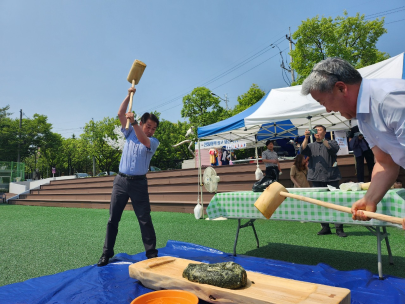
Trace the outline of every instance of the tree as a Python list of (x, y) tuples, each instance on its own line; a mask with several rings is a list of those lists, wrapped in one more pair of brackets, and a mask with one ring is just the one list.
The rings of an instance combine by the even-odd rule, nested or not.
[(195, 128), (200, 127), (214, 123), (220, 120), (224, 117), (226, 111), (220, 105), (220, 99), (212, 95), (210, 89), (203, 87), (197, 87), (189, 94), (183, 97), (183, 107), (181, 111), (181, 116), (184, 118), (188, 118), (191, 125), (193, 125)]
[(101, 121), (95, 122), (92, 120), (84, 126), (84, 134), (81, 134), (81, 138), (88, 143), (87, 147), (88, 155), (94, 156), (97, 164), (101, 171), (105, 171), (109, 172), (113, 169), (117, 171), (120, 159), (122, 153), (119, 149), (110, 147), (106, 141), (104, 136), (107, 136), (113, 139), (116, 139), (116, 136), (113, 131), (116, 125), (120, 125), (119, 117), (113, 118), (106, 117)]
[(17, 161), (18, 149), (18, 145), (20, 142), (20, 150), (21, 160), (37, 152), (38, 148), (44, 146), (52, 132), (51, 131), (52, 125), (47, 122), (47, 116), (38, 114), (34, 114), (32, 119), (28, 118), (22, 120), (21, 137), (21, 141), (19, 136), (20, 132), (19, 125), (19, 119), (12, 119), (8, 117), (3, 118), (0, 122), (1, 126), (0, 131), (0, 159), (6, 161)]
[(0, 108), (0, 123), (2, 119), (7, 117), (12, 114), (6, 111), (10, 110), (8, 109), (10, 108), (8, 104), (7, 106), (6, 106), (2, 108)]
[(63, 152), (63, 138), (60, 134), (51, 132), (47, 138), (47, 140), (41, 148), (41, 157), (45, 164), (46, 169), (41, 172), (41, 176), (48, 177), (52, 171), (52, 167), (60, 167), (60, 159)]
[(378, 51), (376, 45), (378, 40), (387, 30), (383, 27), (384, 23), (384, 18), (370, 21), (365, 19), (365, 16), (357, 13), (355, 17), (349, 17), (347, 12), (344, 10), (344, 16), (339, 16), (334, 19), (323, 17), (320, 20), (318, 16), (302, 22), (297, 31), (293, 33), (292, 38), (297, 40), (295, 44), (295, 49), (290, 52), (292, 59), (291, 67), (298, 73), (297, 81), (291, 85), (301, 84), (305, 78), (309, 75), (314, 65), (320, 61), (330, 57), (340, 57), (348, 61), (356, 68), (360, 68), (389, 58), (388, 54)]
[(232, 111), (232, 115), (235, 115), (243, 111), (257, 103), (260, 100), (265, 96), (265, 92), (259, 88), (257, 84), (252, 84), (252, 85), (248, 91), (242, 95), (237, 97), (238, 104), (235, 107)]
[[(189, 143), (184, 144), (177, 147), (172, 146), (182, 141), (186, 140), (185, 135), (190, 126), (187, 122), (181, 122), (173, 123), (166, 120), (162, 120), (154, 136), (159, 140), (160, 144), (156, 152), (151, 161), (151, 164), (163, 169), (172, 168), (181, 168), (180, 165), (181, 161), (185, 159), (194, 158), (188, 150)], [(197, 136), (191, 136), (186, 139), (189, 139), (194, 143), (195, 137)]]

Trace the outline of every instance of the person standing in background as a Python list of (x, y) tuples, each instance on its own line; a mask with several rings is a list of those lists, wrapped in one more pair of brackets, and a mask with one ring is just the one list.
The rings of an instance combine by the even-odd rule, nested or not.
[(265, 164), (266, 168), (266, 176), (269, 176), (277, 182), (279, 178), (279, 174), (281, 171), (280, 165), (278, 160), (278, 156), (276, 152), (274, 150), (274, 141), (268, 140), (267, 139), (266, 145), (268, 150), (267, 150), (262, 153), (262, 160)]
[(307, 179), (308, 169), (308, 165), (309, 157), (305, 158), (305, 156), (301, 154), (298, 154), (295, 159), (290, 171), (290, 177), (292, 181), (294, 184), (294, 188), (305, 188), (310, 187), (310, 185)]
[(353, 151), (355, 157), (356, 163), (356, 173), (358, 182), (364, 182), (364, 159), (366, 159), (367, 165), (369, 171), (370, 181), (374, 165), (374, 155), (367, 142), (364, 138), (363, 134), (360, 133), (358, 126), (354, 126), (351, 130), (349, 137), (349, 149)]
[(210, 162), (211, 166), (216, 166), (218, 165), (217, 160), (218, 153), (216, 149), (211, 149), (209, 150), (210, 158)]
[[(313, 129), (316, 129), (318, 133), (314, 134), (316, 141), (312, 143), (308, 143), (311, 132), (308, 130), (305, 131), (305, 137), (301, 147), (301, 154), (310, 157), (308, 167), (308, 179), (312, 184), (313, 187), (327, 187), (328, 184), (339, 189), (339, 180), (342, 178), (338, 167), (337, 166), (337, 153), (340, 148), (338, 143), (334, 140), (325, 140), (326, 128), (322, 125), (318, 125)], [(328, 223), (321, 223), (322, 228), (318, 233), (318, 235), (332, 234)], [(343, 224), (335, 224), (336, 234), (340, 237), (347, 237), (343, 230)]]
[(221, 162), (222, 165), (229, 165), (229, 161), (228, 158), (229, 152), (227, 151), (225, 145), (222, 149)]

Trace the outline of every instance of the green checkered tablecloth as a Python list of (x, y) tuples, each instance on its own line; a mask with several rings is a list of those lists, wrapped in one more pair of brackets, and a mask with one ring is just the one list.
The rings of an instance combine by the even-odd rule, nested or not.
[[(341, 212), (287, 197), (270, 219), (316, 222), (349, 223), (353, 224), (379, 226), (389, 226), (400, 227), (397, 225), (373, 219), (367, 222), (352, 220), (351, 214)], [(206, 210), (209, 218), (212, 219), (220, 217), (243, 219), (266, 219), (254, 205), (254, 204), (262, 192), (242, 191), (244, 192), (234, 192), (218, 193), (213, 197)], [(295, 191), (290, 193), (292, 193), (335, 204), (344, 206), (351, 207), (353, 203), (363, 197), (366, 191), (343, 191), (303, 192)], [(405, 189), (395, 189), (389, 190), (377, 207), (377, 213), (380, 213), (397, 217), (405, 217)]]

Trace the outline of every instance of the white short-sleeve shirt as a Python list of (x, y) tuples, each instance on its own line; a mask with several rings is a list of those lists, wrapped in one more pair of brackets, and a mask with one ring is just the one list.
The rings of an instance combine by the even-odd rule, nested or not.
[(369, 144), (370, 148), (376, 146), (386, 153), (391, 155), (394, 162), (405, 169), (405, 79), (363, 79), (360, 88), (357, 101), (357, 117), (359, 128), (362, 133)]

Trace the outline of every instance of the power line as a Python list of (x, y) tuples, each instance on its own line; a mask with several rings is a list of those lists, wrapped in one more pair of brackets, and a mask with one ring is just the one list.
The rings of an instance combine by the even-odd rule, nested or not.
[[(222, 84), (212, 89), (213, 90), (226, 84), (244, 74), (254, 68), (274, 57), (278, 55), (275, 55), (271, 57), (258, 65), (257, 65), (243, 73), (237, 76)], [(163, 106), (173, 102), (184, 96), (191, 91), (187, 91), (186, 93), (178, 96), (179, 97), (174, 98), (171, 100), (160, 105), (161, 106)], [(227, 74), (217, 79), (215, 80), (217, 80), (224, 77), (230, 73), (227, 73)], [(246, 63), (240, 66), (241, 67), (246, 64)], [(250, 59), (249, 63), (251, 61)], [(170, 107), (169, 109), (171, 109)]]
[(405, 18), (403, 19), (396, 20), (388, 23), (385, 23), (385, 25), (398, 22), (403, 21), (405, 20)]
[[(253, 67), (241, 74), (240, 74), (237, 76), (222, 84), (214, 88), (213, 89), (213, 90), (222, 86), (239, 77), (243, 75), (257, 67), (273, 58), (277, 56), (279, 54), (276, 54), (265, 60)], [(282, 51), (284, 51), (288, 48), (286, 48)]]
[[(395, 8), (389, 10), (376, 13), (364, 16), (368, 18), (369, 18), (375, 15), (380, 15), (384, 13), (390, 12), (395, 10), (402, 9), (399, 11), (401, 11), (405, 8), (405, 4), (404, 6), (402, 6)], [(397, 13), (395, 12), (397, 11), (393, 12), (391, 13)]]
[[(284, 35), (276, 40), (271, 44), (262, 49), (236, 65), (222, 73), (207, 81), (203, 84), (198, 86), (204, 86), (208, 84), (216, 81), (221, 78), (225, 77), (227, 75), (243, 66), (260, 56), (267, 52), (269, 47), (273, 45), (284, 38)], [(196, 86), (194, 86), (183, 93), (169, 100), (157, 105), (154, 105), (154, 108), (164, 106), (173, 102), (184, 96), (190, 92), (190, 91), (196, 87)]]
[(402, 9), (394, 12), (382, 14), (368, 18), (365, 18), (365, 20), (368, 20), (372, 18), (376, 18), (376, 17), (378, 18), (380, 16), (385, 17), (385, 16), (390, 14), (395, 13), (402, 11), (404, 11), (405, 9)]
[[(279, 54), (276, 54), (258, 64), (255, 66), (244, 72), (222, 84), (218, 86), (213, 88), (212, 90), (214, 90), (224, 85), (241, 76), (252, 70), (257, 67), (263, 64), (273, 58), (277, 56)], [(163, 112), (172, 109), (181, 105), (183, 104), (181, 103), (178, 104), (170, 108), (164, 110), (160, 110), (160, 112)], [(288, 48), (286, 48), (282, 50), (283, 52)]]
[(272, 47), (273, 49), (273, 45), (277, 45), (277, 42), (280, 40), (284, 39), (284, 37), (281, 37), (273, 43), (267, 46), (263, 49), (250, 57), (246, 59), (232, 68), (214, 78), (207, 82), (202, 85), (203, 86), (207, 85), (213, 82), (222, 77), (227, 75), (237, 69), (245, 65), (251, 61), (262, 55), (267, 52), (271, 50)]

